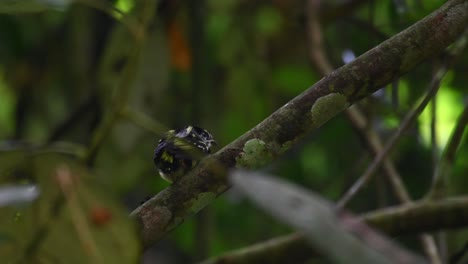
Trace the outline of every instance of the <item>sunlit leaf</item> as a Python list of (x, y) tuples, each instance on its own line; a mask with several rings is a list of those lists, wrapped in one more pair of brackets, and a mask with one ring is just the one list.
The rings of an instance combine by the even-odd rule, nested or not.
[(133, 7), (134, 5), (134, 1), (132, 0), (117, 0), (115, 4), (116, 8), (117, 8), (124, 13), (126, 13), (130, 11)]
[[(446, 144), (454, 127), (458, 117), (463, 108), (463, 98), (462, 94), (450, 86), (452, 80), (454, 76), (454, 72), (449, 71), (441, 84), (441, 87), (436, 97), (437, 104), (436, 109), (436, 128), (437, 142), (442, 149)], [(419, 118), (421, 133), (424, 144), (429, 145), (431, 144), (431, 109), (434, 105), (429, 105), (422, 113)]]

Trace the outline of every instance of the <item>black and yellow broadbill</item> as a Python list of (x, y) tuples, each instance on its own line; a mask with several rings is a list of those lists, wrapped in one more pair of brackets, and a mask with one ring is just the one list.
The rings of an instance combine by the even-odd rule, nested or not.
[(194, 126), (187, 126), (181, 129), (173, 130), (168, 131), (165, 137), (159, 140), (158, 146), (155, 148), (153, 160), (162, 178), (171, 183), (176, 181), (193, 168), (195, 167), (202, 158), (211, 153), (211, 149), (216, 143), (211, 134), (207, 130)]

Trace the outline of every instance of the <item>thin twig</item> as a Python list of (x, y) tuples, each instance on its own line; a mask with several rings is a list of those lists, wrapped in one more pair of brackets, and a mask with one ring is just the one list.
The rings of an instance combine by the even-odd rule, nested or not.
[[(311, 62), (312, 62), (322, 75), (327, 75), (332, 71), (333, 67), (326, 56), (322, 41), (322, 36), (320, 22), (318, 19), (319, 5), (320, 1), (314, 0), (310, 0), (307, 7), (308, 13), (308, 28), (308, 37), (310, 44), (309, 54)], [(373, 130), (369, 129), (368, 123), (364, 115), (359, 110), (357, 107), (353, 106), (345, 110), (345, 114), (348, 119), (356, 130), (367, 143), (373, 155), (378, 155), (383, 149), (381, 141), (378, 135)], [(398, 174), (391, 160), (386, 157), (383, 162), (384, 162), (383, 168), (389, 179), (397, 196), (402, 202), (406, 202), (412, 200), (405, 188), (400, 176)]]
[[(317, 14), (319, 11), (319, 0), (308, 0), (308, 33), (311, 48), (309, 53), (312, 62), (319, 70), (324, 75), (328, 74), (332, 68), (331, 64), (325, 55), (325, 52), (322, 43), (322, 36), (320, 23), (317, 18)], [(368, 124), (366, 119), (356, 106), (352, 106), (345, 111), (346, 116), (356, 130), (367, 143), (369, 150), (376, 156), (383, 152), (383, 149), (381, 141), (377, 133)], [(389, 180), (398, 199), (403, 203), (407, 203), (411, 202), (411, 198), (393, 163), (388, 157), (384, 157), (383, 162), (383, 169)], [(422, 235), (421, 238), (424, 249), (434, 264), (440, 263), (440, 258), (438, 255), (435, 241), (430, 235)]]
[(56, 169), (56, 178), (58, 185), (62, 192), (68, 206), (71, 217), (72, 222), (79, 240), (84, 251), (89, 254), (91, 259), (96, 263), (103, 263), (103, 260), (95, 240), (94, 240), (89, 226), (86, 220), (86, 217), (83, 213), (80, 207), (76, 191), (77, 184), (76, 180), (77, 178), (72, 175), (69, 168), (65, 164)]
[[(365, 139), (369, 149), (373, 153), (371, 154), (376, 156), (383, 151), (383, 147), (381, 139), (375, 131), (371, 129), (367, 123), (367, 121), (362, 113), (360, 113), (358, 109), (353, 106), (349, 108), (346, 114), (348, 118), (353, 126), (361, 135)], [(383, 170), (391, 184), (394, 192), (399, 201), (403, 203), (410, 202), (411, 198), (403, 182), (392, 161), (386, 156), (382, 163)]]
[(124, 70), (122, 78), (119, 84), (115, 89), (113, 101), (112, 105), (108, 108), (111, 108), (106, 112), (102, 121), (97, 128), (94, 133), (85, 159), (88, 163), (92, 161), (99, 148), (102, 144), (104, 140), (111, 130), (120, 115), (121, 111), (125, 107), (130, 94), (130, 89), (136, 75), (137, 67), (146, 37), (146, 30), (154, 16), (156, 1), (146, 1), (143, 9), (142, 7), (141, 21), (141, 25), (131, 52)]
[(120, 113), (122, 117), (130, 121), (136, 125), (142, 128), (151, 132), (160, 137), (163, 137), (168, 129), (167, 127), (155, 120), (150, 117), (144, 113), (139, 111), (135, 110), (129, 106), (127, 106), (122, 109), (121, 113)]
[[(445, 149), (442, 157), (437, 167), (434, 171), (433, 182), (431, 189), (428, 193), (428, 197), (431, 198), (440, 199), (445, 191), (446, 186), (445, 182), (452, 166), (454, 161), (456, 152), (459, 145), (463, 136), (463, 132), (467, 122), (468, 114), (466, 113), (468, 105), (467, 105), (462, 113), (452, 134), (449, 142)], [(450, 60), (446, 64), (453, 64), (458, 57), (464, 49), (468, 42), (468, 28), (466, 28), (462, 35), (457, 42), (456, 41), (452, 47)], [(440, 72), (437, 72), (436, 75), (440, 75)]]
[(434, 175), (433, 184), (429, 192), (428, 197), (435, 199), (439, 198), (443, 196), (446, 188), (446, 184), (447, 178), (451, 171), (451, 167), (452, 167), (455, 160), (456, 152), (458, 148), (461, 143), (465, 129), (468, 123), (468, 105), (466, 105), (458, 120), (455, 128), (453, 131), (448, 144), (444, 152), (440, 162), (436, 170)]
[(445, 65), (439, 72), (432, 80), (429, 86), (427, 93), (417, 107), (407, 114), (401, 124), (397, 130), (386, 143), (383, 151), (379, 153), (372, 163), (367, 169), (364, 173), (355, 183), (343, 196), (337, 203), (337, 209), (341, 209), (345, 207), (349, 202), (357, 193), (361, 188), (367, 184), (375, 172), (379, 169), (381, 164), (385, 158), (396, 144), (406, 130), (412, 125), (414, 121), (421, 113), (425, 108), (430, 101), (437, 92), (440, 87), (440, 83), (448, 69)]
[(69, 114), (67, 118), (62, 121), (56, 128), (52, 130), (46, 141), (49, 143), (56, 141), (63, 137), (85, 118), (86, 118), (87, 114), (91, 112), (91, 113), (96, 111), (96, 99), (94, 94), (86, 99), (75, 109)]
[[(425, 199), (408, 204), (386, 208), (362, 215), (361, 218), (368, 224), (390, 236), (410, 235), (438, 230), (459, 228), (468, 225), (468, 214), (466, 214), (466, 209), (468, 205), (468, 196), (446, 199), (438, 201), (430, 201)], [(297, 233), (290, 234), (278, 237), (243, 248), (235, 250), (202, 262), (204, 264), (215, 264), (260, 263), (302, 263), (313, 257), (319, 256), (319, 253), (312, 249), (303, 237)]]
[[(411, 124), (414, 120), (422, 111), (431, 99), (437, 92), (440, 86), (440, 82), (445, 75), (449, 68), (453, 64), (456, 56), (453, 56), (443, 65), (442, 65), (435, 75), (431, 82), (429, 90), (426, 96), (417, 108), (411, 112), (406, 117), (395, 134), (390, 139), (387, 143), (384, 150), (377, 155), (372, 164), (368, 168), (361, 178), (353, 185), (337, 204), (337, 208), (342, 209), (358, 191), (361, 188), (368, 182), (373, 174), (379, 167), (385, 157), (397, 142), (402, 134)], [(424, 234), (422, 238), (426, 252), (430, 258), (432, 263), (441, 263), (441, 259), (433, 238)], [(455, 55), (459, 54), (466, 44), (466, 41), (464, 36), (468, 30), (467, 30), (459, 40), (455, 43), (453, 53)], [(437, 178), (433, 181), (437, 183), (437, 179), (446, 178), (444, 177)], [(432, 136), (436, 136), (434, 132)], [(461, 137), (457, 140), (461, 140)], [(459, 141), (457, 145), (458, 147)]]
[(432, 159), (432, 168), (434, 172), (436, 168), (436, 164), (439, 159), (439, 154), (437, 136), (437, 96), (436, 94), (431, 102), (431, 108), (430, 135), (431, 139)]
[(360, 189), (369, 181), (371, 177), (380, 166), (381, 163), (388, 153), (398, 141), (402, 134), (413, 122), (416, 118), (424, 109), (431, 99), (438, 91), (441, 82), (448, 70), (454, 63), (457, 57), (467, 44), (466, 37), (468, 34), (468, 30), (465, 30), (462, 35), (453, 45), (452, 56), (448, 58), (446, 62), (440, 66), (439, 70), (434, 75), (429, 86), (427, 94), (416, 108), (407, 115), (398, 129), (392, 136), (386, 144), (384, 151), (379, 154), (361, 177), (348, 191), (337, 204), (337, 208), (343, 208)]

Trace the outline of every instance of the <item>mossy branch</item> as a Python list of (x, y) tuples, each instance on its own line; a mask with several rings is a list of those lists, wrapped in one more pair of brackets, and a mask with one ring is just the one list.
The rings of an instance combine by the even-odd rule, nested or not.
[(161, 192), (135, 210), (131, 214), (141, 225), (141, 233), (144, 244), (148, 246), (158, 241), (169, 231), (181, 223), (188, 217), (200, 210), (229, 187), (225, 176), (225, 169), (233, 168), (242, 155), (245, 143), (255, 138), (265, 143), (260, 154), (269, 159), (273, 159), (285, 151), (306, 134), (316, 129), (358, 100), (370, 95), (396, 78), (408, 72), (424, 60), (435, 56), (456, 39), (468, 25), (468, 0), (451, 0), (422, 20), (367, 52), (352, 62), (334, 71), (272, 114), (259, 124), (203, 162), (190, 173), (176, 183)]

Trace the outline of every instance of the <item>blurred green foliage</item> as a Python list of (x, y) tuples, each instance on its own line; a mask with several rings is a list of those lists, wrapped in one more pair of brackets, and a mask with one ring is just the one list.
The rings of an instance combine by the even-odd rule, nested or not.
[[(287, 102), (323, 77), (310, 65), (304, 1), (273, 1), (217, 0), (199, 1), (203, 8), (193, 11), (186, 1), (160, 0), (155, 21), (151, 24), (143, 54), (128, 99), (129, 106), (148, 115), (168, 128), (178, 127), (194, 123), (211, 131), (221, 147), (240, 136)], [(64, 11), (47, 8), (8, 11), (0, 16), (0, 145), (8, 151), (10, 141), (32, 144), (46, 144), (58, 141), (71, 142), (87, 146), (110, 104), (111, 92), (100, 86), (105, 83), (100, 68), (115, 29), (121, 26), (126, 33), (119, 41), (124, 48), (130, 48), (134, 41), (121, 21), (116, 21), (105, 8), (99, 10), (83, 1), (77, 1)], [(305, 138), (284, 155), (264, 169), (313, 190), (330, 199), (336, 200), (364, 170), (372, 158), (346, 119), (340, 116)], [(168, 185), (158, 177), (152, 163), (153, 150), (160, 136), (125, 118), (113, 126), (91, 165), (93, 195), (105, 195), (111, 205), (125, 204), (130, 212), (148, 195), (153, 195)], [(221, 196), (207, 209), (209, 218), (204, 224), (209, 226), (204, 238), (196, 237), (200, 219), (194, 218), (180, 226), (154, 249), (160, 253), (166, 244), (193, 260), (199, 241), (209, 241), (206, 256), (215, 255), (292, 231), (249, 203), (233, 190)], [(339, 17), (322, 17), (325, 51), (334, 67), (343, 65), (341, 57), (344, 50), (351, 50), (358, 56), (384, 40), (403, 30), (440, 6), (444, 1), (386, 1), (367, 2)], [(405, 114), (412, 108), (427, 88), (440, 57), (436, 56), (396, 82), (400, 101), (396, 108), (392, 106), (391, 87), (383, 87), (383, 93), (363, 100), (360, 105), (373, 126), (384, 141), (393, 133)], [(433, 165), (429, 131), (431, 116), (429, 107), (391, 155), (413, 198), (421, 198), (429, 186)], [(437, 98), (437, 153), (441, 152), (462, 109), (468, 88), (467, 62), (468, 53), (464, 52), (443, 83)], [(372, 182), (350, 206), (359, 212), (397, 203), (386, 180)], [(449, 194), (463, 194), (467, 192), (468, 146), (462, 143), (451, 177)], [(189, 53), (191, 59), (189, 66), (194, 65), (195, 54), (201, 54), (206, 70), (195, 77), (193, 67), (185, 68), (175, 58)], [(101, 2), (127, 12), (139, 1), (119, 0)], [(112, 71), (111, 80), (116, 83), (126, 62), (124, 58), (109, 67)], [(340, 7), (340, 1), (325, 1), (324, 10), (332, 11)], [(0, 232), (0, 244), (5, 245), (17, 234)], [(463, 241), (458, 233), (451, 236), (453, 249), (457, 249)], [(12, 210), (0, 216), (12, 226)], [(197, 23), (202, 30), (193, 37), (190, 30)], [(1, 155), (0, 166), (11, 162)], [(197, 87), (195, 83), (204, 83), (204, 87)], [(397, 2), (404, 2), (406, 6), (398, 6)], [(192, 12), (202, 12), (195, 17)], [(7, 9), (0, 4), (0, 11)]]
[(48, 263), (130, 263), (135, 261), (139, 258), (140, 248), (134, 225), (127, 216), (121, 205), (106, 192), (102, 192), (102, 188), (91, 180), (87, 171), (79, 164), (72, 160), (53, 154), (40, 154), (36, 155), (21, 151), (0, 153), (2, 180), (9, 179), (9, 184), (25, 182), (37, 184), (37, 188), (40, 193), (39, 198), (31, 204), (5, 206), (0, 209), (1, 221), (0, 236), (4, 238), (0, 243), (0, 254), (3, 260), (9, 263), (29, 263), (33, 262)]

